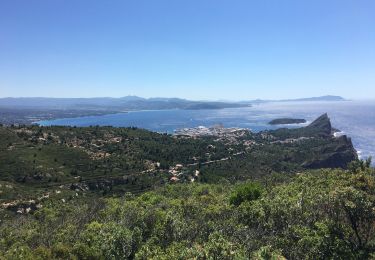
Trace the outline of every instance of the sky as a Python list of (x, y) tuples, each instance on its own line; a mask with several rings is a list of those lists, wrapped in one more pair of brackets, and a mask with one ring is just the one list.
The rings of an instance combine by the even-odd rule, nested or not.
[(375, 98), (375, 1), (370, 0), (171, 0), (12, 0), (0, 0), (0, 97), (119, 97), (129, 95), (136, 95), (144, 97), (177, 97), (198, 100), (232, 100), (297, 98), (332, 94), (354, 99)]

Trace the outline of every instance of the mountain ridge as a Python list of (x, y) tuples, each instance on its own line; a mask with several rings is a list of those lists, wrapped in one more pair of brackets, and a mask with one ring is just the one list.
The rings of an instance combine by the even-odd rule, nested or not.
[(144, 98), (136, 96), (126, 96), (118, 98), (107, 97), (85, 98), (59, 98), (37, 97), (23, 97), (13, 98), (15, 97), (0, 98), (0, 107), (34, 108), (66, 109), (103, 109), (123, 111), (124, 110), (136, 110), (159, 109), (189, 109), (190, 106), (196, 106), (205, 104), (208, 108), (216, 109), (220, 108), (241, 107), (251, 105), (246, 103), (230, 102), (204, 101), (195, 101), (178, 98), (164, 98), (160, 97), (148, 98)]
[(8, 97), (0, 98), (0, 106), (10, 106), (33, 107), (43, 107), (70, 106), (85, 105), (89, 104), (99, 106), (114, 106), (123, 104), (123, 102), (149, 102), (186, 103), (210, 103), (233, 104), (255, 103), (276, 102), (293, 102), (316, 101), (343, 101), (347, 100), (340, 96), (328, 95), (323, 96), (293, 99), (271, 100), (265, 100), (259, 99), (244, 101), (229, 101), (221, 100), (217, 101), (191, 100), (180, 98), (175, 98), (155, 97), (145, 98), (133, 95), (118, 97), (102, 97), (82, 98), (83, 97), (72, 98), (39, 97)]
[(348, 101), (348, 100), (340, 96), (334, 95), (323, 95), (325, 96), (310, 97), (306, 98), (286, 99), (281, 99), (275, 100), (269, 99), (271, 100), (258, 99), (246, 101), (240, 101), (245, 103), (248, 102), (255, 104), (265, 103), (274, 102), (316, 102), (323, 101), (327, 102), (344, 101)]

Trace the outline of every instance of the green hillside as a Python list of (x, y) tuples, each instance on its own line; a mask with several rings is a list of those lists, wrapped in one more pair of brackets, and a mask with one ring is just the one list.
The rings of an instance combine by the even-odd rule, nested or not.
[(0, 256), (9, 259), (250, 259), (363, 259), (373, 257), (375, 232), (374, 226), (375, 216), (373, 208), (375, 203), (375, 172), (362, 163), (351, 166), (351, 171), (333, 170), (306, 171), (288, 179), (275, 176), (270, 176), (257, 183), (247, 182), (237, 185), (227, 184), (182, 184), (168, 185), (145, 193), (139, 196), (127, 194), (117, 198), (104, 197), (93, 199), (92, 194), (64, 197), (60, 194), (52, 198), (33, 214), (12, 214), (8, 211), (1, 211), (0, 238)]
[(348, 163), (357, 157), (351, 142), (346, 136), (336, 138), (330, 135), (331, 125), (328, 116), (323, 116), (307, 127), (298, 129), (286, 129), (257, 133), (241, 130), (221, 136), (208, 136), (196, 137), (174, 136), (133, 128), (93, 127), (82, 128), (68, 127), (50, 127), (28, 126), (4, 127), (0, 128), (1, 141), (0, 146), (0, 181), (10, 183), (22, 192), (1, 192), (0, 200), (21, 198), (34, 193), (41, 195), (57, 186), (63, 186), (67, 190), (92, 190), (108, 193), (139, 192), (170, 182), (190, 182), (194, 181), (216, 183), (224, 180), (234, 182), (239, 180), (256, 179), (274, 172), (289, 174), (311, 168), (345, 168)]
[(0, 128), (0, 259), (258, 259), (319, 259), (348, 257), (353, 259), (369, 257), (373, 251), (374, 197), (374, 172), (367, 162), (359, 161), (350, 139), (345, 136), (336, 138), (331, 134), (332, 128), (328, 117), (324, 115), (307, 127), (291, 130), (285, 129), (255, 133), (241, 129), (226, 131), (216, 135), (174, 136), (133, 128), (93, 127), (82, 128), (65, 127), (14, 126)]

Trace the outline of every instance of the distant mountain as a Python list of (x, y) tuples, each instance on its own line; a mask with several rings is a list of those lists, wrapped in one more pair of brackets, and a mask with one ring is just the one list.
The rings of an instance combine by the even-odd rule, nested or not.
[(179, 98), (166, 98), (160, 97), (156, 97), (154, 98), (150, 98), (146, 100), (151, 101), (155, 101), (170, 102), (189, 102), (188, 100)]
[[(212, 109), (217, 109), (228, 108), (228, 104), (232, 105), (229, 107), (233, 108), (240, 107), (244, 107), (244, 105), (239, 103), (233, 103), (215, 102), (196, 102), (198, 103), (191, 104), (186, 107), (186, 109), (193, 110)], [(246, 105), (249, 106), (251, 105)]]
[(39, 97), (31, 98), (0, 98), (0, 107), (26, 109), (58, 109), (89, 110), (104, 111), (102, 110), (119, 111), (150, 110), (177, 109), (215, 109), (250, 106), (248, 103), (213, 102), (211, 101), (193, 101), (177, 98), (145, 98), (134, 96), (126, 96), (119, 98), (112, 98), (108, 97), (98, 98), (43, 98)]
[(305, 98), (295, 99), (283, 100), (279, 100), (282, 101), (345, 101), (345, 99), (344, 98), (340, 96), (326, 95), (326, 96), (315, 97)]
[(122, 99), (120, 100), (127, 101), (135, 101), (146, 100), (146, 99), (141, 97), (135, 96), (126, 96), (119, 99)]
[(307, 98), (291, 99), (273, 100), (265, 100), (259, 99), (247, 101), (243, 101), (243, 103), (249, 103), (255, 104), (271, 102), (303, 102), (322, 101), (332, 102), (335, 101), (345, 101), (347, 100), (340, 96), (328, 95), (324, 95), (326, 96), (312, 97)]
[(234, 102), (226, 101), (194, 101), (177, 98), (165, 98), (161, 97), (151, 98), (144, 98), (136, 96), (127, 96), (119, 98), (104, 97), (92, 98), (46, 98), (42, 97), (22, 98), (0, 98), (0, 107), (24, 109), (66, 110), (107, 111), (116, 111), (120, 112), (124, 111), (147, 110), (187, 109), (217, 109), (243, 107), (251, 106), (251, 104), (256, 104), (270, 102), (289, 102), (326, 101), (344, 101), (345, 99), (339, 96), (326, 96), (306, 98), (282, 100), (261, 100), (259, 99), (251, 101)]

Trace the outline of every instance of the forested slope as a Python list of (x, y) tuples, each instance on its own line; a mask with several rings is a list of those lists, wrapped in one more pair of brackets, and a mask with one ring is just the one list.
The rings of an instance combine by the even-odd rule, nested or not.
[(285, 129), (256, 133), (246, 130), (238, 130), (210, 136), (174, 136), (133, 128), (93, 127), (84, 128), (24, 126), (0, 127), (0, 258), (11, 259), (249, 259), (284, 259), (369, 258), (374, 249), (374, 172), (369, 163), (358, 160), (349, 137), (335, 137), (328, 116), (324, 115), (307, 127), (293, 130)]
[(0, 254), (7, 259), (256, 259), (349, 259), (364, 259), (374, 256), (375, 186), (375, 172), (359, 162), (349, 170), (319, 170), (304, 172), (287, 180), (279, 176), (270, 176), (257, 183), (247, 182), (235, 185), (229, 184), (182, 184), (168, 185), (138, 196), (128, 194), (118, 198), (92, 198), (90, 194), (69, 198), (64, 202), (58, 197), (49, 200), (43, 207), (32, 214), (22, 215), (13, 215), (8, 211), (1, 212), (0, 235)]

